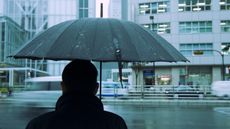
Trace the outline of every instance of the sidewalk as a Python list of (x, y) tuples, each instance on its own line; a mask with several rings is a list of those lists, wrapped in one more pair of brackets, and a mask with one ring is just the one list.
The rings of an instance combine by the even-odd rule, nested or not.
[(177, 99), (173, 100), (159, 99), (102, 99), (102, 101), (105, 105), (107, 103), (124, 104), (144, 104), (157, 105), (161, 106), (172, 105), (195, 105), (206, 106), (204, 105), (213, 106), (230, 106), (230, 100), (199, 100), (201, 99), (193, 100), (183, 100)]
[[(211, 106), (230, 106), (230, 99), (223, 100), (207, 98), (198, 99), (200, 98), (194, 99), (176, 99), (170, 98), (172, 99), (162, 98), (143, 98), (145, 99), (137, 98), (103, 98), (102, 101), (105, 104), (124, 104), (142, 105), (147, 105), (166, 106), (172, 106), (177, 105), (190, 106), (194, 105), (195, 106), (206, 106), (204, 105)], [(27, 102), (50, 103), (55, 104), (57, 100), (58, 96), (57, 98), (48, 98), (44, 100), (45, 99), (27, 98), (29, 99), (18, 98), (13, 96), (13, 97), (4, 96), (0, 96), (0, 100), (2, 103), (21, 102)]]

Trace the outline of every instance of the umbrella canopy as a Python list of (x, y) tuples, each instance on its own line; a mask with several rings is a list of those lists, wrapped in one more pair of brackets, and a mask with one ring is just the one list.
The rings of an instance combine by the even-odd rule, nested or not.
[(166, 62), (189, 61), (179, 52), (167, 41), (157, 34), (139, 25), (132, 22), (114, 19), (94, 18), (84, 18), (86, 19), (72, 20), (63, 22), (52, 27), (41, 33), (27, 43), (14, 54), (11, 57), (18, 58), (43, 59), (60, 60), (67, 60), (80, 59), (105, 62), (122, 61), (137, 62), (141, 61), (146, 62), (152, 62), (161, 61)]

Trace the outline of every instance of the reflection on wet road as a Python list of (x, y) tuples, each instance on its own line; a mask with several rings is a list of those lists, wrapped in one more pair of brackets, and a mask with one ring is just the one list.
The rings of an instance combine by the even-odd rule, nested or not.
[[(202, 106), (162, 106), (160, 107), (147, 104), (143, 104), (139, 105), (135, 104), (106, 104), (104, 109), (116, 113), (120, 115), (124, 118), (127, 123), (129, 129), (230, 129), (230, 114), (222, 113), (229, 111), (229, 107)], [(20, 104), (19, 100), (16, 105), (15, 103), (4, 102), (0, 100), (0, 129), (24, 129), (28, 121), (32, 118), (42, 113), (53, 110), (53, 108), (47, 108), (35, 106), (31, 103), (26, 103), (24, 102)]]
[[(221, 129), (229, 129), (230, 127), (230, 117), (229, 113), (228, 115), (221, 113), (215, 111), (216, 107), (198, 106), (175, 106), (163, 107), (159, 107), (148, 105), (126, 105), (120, 106), (116, 105), (112, 106), (108, 105), (106, 108), (109, 110), (116, 112), (123, 116), (128, 124), (129, 128), (132, 129)], [(229, 110), (230, 108), (228, 107), (222, 107), (222, 109), (219, 106), (219, 110)]]

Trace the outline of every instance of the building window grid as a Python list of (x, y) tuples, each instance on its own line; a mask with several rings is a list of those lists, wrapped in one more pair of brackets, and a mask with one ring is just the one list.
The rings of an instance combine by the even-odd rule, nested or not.
[(212, 21), (194, 21), (192, 22), (179, 22), (179, 32), (182, 33), (201, 33), (212, 32)]
[(211, 43), (181, 43), (179, 47), (180, 52), (184, 55), (187, 56), (193, 56), (194, 51), (201, 50), (203, 51), (203, 55), (206, 56), (214, 55), (213, 54), (213, 50), (212, 52), (213, 48), (213, 44)]
[(159, 34), (170, 34), (171, 33), (170, 24), (171, 23), (166, 22), (168, 23), (155, 23), (154, 25), (152, 24), (145, 24), (143, 25), (144, 27), (154, 31), (155, 32)]
[(139, 6), (139, 14), (153, 14), (164, 13), (169, 12), (170, 8), (170, 2), (168, 1), (162, 1), (160, 2), (143, 3), (140, 3)]
[[(0, 30), (1, 34), (0, 39), (0, 61), (4, 62), (5, 63), (11, 62), (18, 63), (16, 62), (20, 63), (20, 61), (16, 61), (6, 57), (9, 55), (23, 44), (27, 41), (29, 33), (23, 29), (17, 24), (14, 21), (7, 17), (0, 17), (1, 21), (0, 22)], [(4, 19), (6, 20), (1, 20)]]
[[(43, 11), (49, 10), (48, 9), (48, 1), (46, 0), (31, 0), (31, 2), (29, 2), (26, 0), (7, 0), (6, 3), (5, 14), (11, 18), (23, 28), (28, 31), (30, 32), (30, 37), (34, 36), (34, 34), (41, 31), (41, 26), (44, 25), (45, 21), (47, 24), (47, 19), (44, 18), (45, 17), (47, 18), (47, 13)], [(39, 6), (42, 5), (44, 6)]]
[(190, 11), (206, 11), (211, 10), (211, 0), (179, 0), (178, 6), (178, 10), (179, 12)]
[(230, 10), (230, 0), (220, 0), (219, 5), (220, 3), (220, 10)]
[(230, 32), (230, 20), (221, 20), (220, 24), (221, 30), (221, 32)]

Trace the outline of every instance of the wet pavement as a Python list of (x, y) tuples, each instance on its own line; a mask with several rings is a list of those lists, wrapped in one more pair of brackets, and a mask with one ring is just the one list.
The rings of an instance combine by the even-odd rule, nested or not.
[[(111, 111), (120, 115), (124, 118), (127, 124), (129, 129), (230, 129), (230, 107), (226, 106), (200, 105), (168, 105), (170, 106), (162, 105), (155, 105), (147, 103), (128, 103), (130, 104), (122, 103), (123, 104), (109, 102), (104, 104), (105, 110)], [(44, 105), (40, 107), (36, 102), (30, 102), (22, 100), (12, 101), (6, 101), (0, 100), (0, 129), (24, 129), (28, 121), (34, 117), (45, 112), (53, 110), (50, 105), (46, 107)]]

